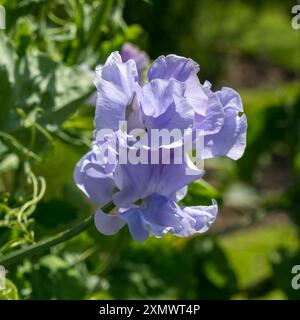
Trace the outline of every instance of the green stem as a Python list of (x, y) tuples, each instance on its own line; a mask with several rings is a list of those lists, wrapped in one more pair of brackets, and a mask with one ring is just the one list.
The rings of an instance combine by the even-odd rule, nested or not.
[[(88, 228), (93, 224), (93, 216), (91, 216), (86, 219), (80, 224), (55, 236), (42, 241), (32, 245), (25, 248), (20, 249), (7, 255), (0, 257), (0, 265), (7, 266), (15, 263), (25, 258), (42, 252), (46, 250), (79, 234)], [(114, 208), (114, 204), (111, 202), (103, 206), (101, 210), (106, 213), (110, 212)]]

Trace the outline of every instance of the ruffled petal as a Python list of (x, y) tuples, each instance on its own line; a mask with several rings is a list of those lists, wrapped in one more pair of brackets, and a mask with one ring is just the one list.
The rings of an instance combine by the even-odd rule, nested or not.
[(96, 76), (94, 82), (97, 88), (97, 100), (95, 118), (95, 126), (97, 130), (110, 128), (115, 131), (119, 129), (119, 121), (124, 121), (125, 119), (126, 106), (132, 97), (135, 91), (139, 90), (138, 79), (138, 74), (135, 62), (133, 60), (129, 60), (125, 63), (123, 63), (120, 54), (114, 51), (109, 57), (104, 65), (96, 67)]
[(173, 78), (180, 81), (184, 82), (193, 74), (197, 74), (200, 69), (198, 64), (194, 60), (172, 54), (169, 55), (158, 57), (152, 64), (148, 72), (148, 77), (149, 81), (156, 79), (164, 79), (169, 80)]
[(243, 106), (242, 101), (240, 96), (236, 91), (232, 89), (227, 87), (223, 87), (221, 90), (216, 92), (218, 95), (224, 108), (224, 109), (228, 110), (229, 109), (234, 110), (238, 112), (243, 112)]
[(112, 214), (107, 214), (100, 210), (97, 210), (94, 216), (94, 220), (95, 224), (96, 227), (99, 232), (105, 235), (112, 235), (116, 233), (125, 226), (126, 223), (120, 216)]
[(173, 194), (189, 184), (194, 181), (201, 178), (204, 175), (205, 171), (197, 168), (193, 163), (189, 162), (188, 163), (176, 164), (162, 165), (159, 173), (159, 177), (156, 189), (156, 192), (167, 197), (169, 197)]
[(112, 199), (113, 189), (115, 185), (112, 173), (106, 171), (106, 167), (98, 164), (97, 158), (94, 152), (89, 152), (79, 161), (75, 168), (74, 173), (74, 179), (76, 184), (81, 191), (94, 203), (98, 205), (104, 204), (108, 202)]
[(125, 209), (118, 214), (120, 218), (126, 220), (130, 233), (135, 240), (141, 242), (146, 240), (150, 234), (156, 237), (163, 237), (167, 232), (181, 237), (185, 237), (204, 232), (208, 230), (215, 220), (216, 218), (218, 208), (215, 200), (211, 206), (204, 206), (182, 207), (178, 206), (175, 201), (170, 200), (166, 197), (157, 194), (153, 194), (143, 201), (140, 208)]
[(178, 129), (183, 130), (187, 128), (192, 127), (194, 115), (194, 111), (192, 107), (188, 102), (188, 100), (185, 96), (186, 85), (174, 79), (170, 80), (155, 79), (151, 81), (143, 87), (143, 94), (140, 100), (143, 113), (143, 121), (147, 129), (165, 129), (169, 130)]
[(174, 234), (178, 236), (185, 237), (190, 236), (197, 233), (203, 233), (207, 231), (211, 226), (214, 222), (217, 216), (218, 208), (217, 204), (215, 200), (213, 200), (213, 204), (209, 206), (201, 206), (181, 207), (181, 214), (183, 218), (182, 221), (183, 228), (179, 232)]
[(224, 114), (224, 122), (220, 131), (215, 134), (205, 136), (205, 143), (204, 154), (205, 158), (211, 158), (221, 156), (226, 156), (235, 160), (239, 159), (243, 154), (246, 146), (246, 142), (247, 120), (245, 115), (239, 115), (243, 110), (241, 99), (238, 93), (231, 89), (228, 88), (224, 88), (217, 93), (223, 106)]
[(200, 70), (199, 66), (196, 62), (191, 59), (171, 54), (166, 56), (161, 56), (154, 61), (150, 68), (148, 72), (148, 77), (149, 81), (156, 79), (163, 79), (168, 80), (175, 79), (181, 82), (184, 82), (186, 86), (186, 95), (188, 103), (193, 109), (196, 113), (204, 115), (207, 105), (208, 98), (198, 79), (197, 74)]
[(136, 62), (137, 69), (139, 76), (139, 82), (142, 83), (143, 81), (143, 73), (150, 60), (148, 56), (145, 52), (140, 50), (135, 46), (130, 43), (126, 43), (122, 46), (121, 53), (121, 57), (123, 62), (127, 62), (128, 60), (132, 59)]
[(114, 201), (118, 207), (128, 208), (138, 200), (145, 198), (149, 195), (154, 192), (156, 187), (157, 182), (158, 165), (150, 165), (138, 164), (134, 165), (129, 163), (125, 165), (118, 165), (115, 171), (115, 181), (116, 185), (119, 190), (113, 197)]
[(116, 185), (119, 190), (113, 197), (113, 199), (117, 206), (122, 207), (129, 207), (136, 201), (140, 199), (144, 199), (154, 193), (157, 193), (166, 197), (174, 196), (175, 193), (193, 181), (201, 178), (204, 174), (204, 170), (199, 170), (191, 165), (189, 165), (185, 164), (157, 164), (159, 165), (150, 164), (146, 165), (142, 164), (131, 165), (133, 164), (118, 165), (115, 171), (115, 181)]
[(145, 222), (143, 217), (142, 210), (138, 208), (132, 208), (122, 213), (123, 220), (124, 218), (127, 222), (129, 230), (134, 240), (141, 242), (142, 242), (148, 239), (149, 233), (146, 222)]
[(209, 100), (208, 99), (208, 104), (206, 112), (204, 116), (199, 114), (195, 114), (194, 129), (200, 130), (202, 135), (214, 134), (220, 131), (224, 123), (224, 110), (223, 105), (218, 94), (213, 92), (209, 89), (206, 88), (207, 95)]

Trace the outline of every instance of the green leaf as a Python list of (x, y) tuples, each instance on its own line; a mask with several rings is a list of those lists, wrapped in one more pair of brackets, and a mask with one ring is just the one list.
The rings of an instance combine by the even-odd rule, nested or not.
[(17, 99), (16, 103), (18, 107), (26, 109), (32, 109), (35, 107), (39, 107), (43, 110), (40, 121), (45, 124), (60, 125), (64, 122), (89, 95), (92, 91), (92, 80), (90, 75), (85, 73), (78, 68), (71, 68), (59, 63), (53, 61), (46, 56), (40, 53), (35, 51), (24, 57), (19, 64), (17, 72), (19, 80), (17, 90)]
[[(72, 114), (93, 91), (92, 77), (89, 73), (85, 73), (78, 67), (70, 67), (52, 60), (46, 55), (34, 49), (21, 58), (17, 59), (16, 50), (8, 38), (2, 32), (0, 35), (0, 54), (1, 58), (0, 67), (0, 79), (1, 83), (0, 92), (1, 99), (0, 118), (0, 124), (2, 124), (4, 129), (9, 129), (10, 132), (20, 129), (20, 116), (15, 113), (16, 108), (23, 109), (25, 113), (29, 113), (36, 108), (41, 108), (41, 113), (40, 118), (36, 121), (45, 126), (50, 125), (54, 128), (58, 129), (61, 124)], [(7, 119), (8, 113), (11, 118)]]

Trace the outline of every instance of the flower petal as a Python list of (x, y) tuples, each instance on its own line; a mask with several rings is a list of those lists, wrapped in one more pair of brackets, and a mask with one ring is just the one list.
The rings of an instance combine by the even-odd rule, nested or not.
[(133, 237), (137, 241), (145, 241), (148, 237), (149, 233), (156, 237), (162, 237), (168, 232), (177, 236), (184, 237), (190, 236), (197, 233), (202, 233), (208, 230), (216, 218), (218, 208), (216, 202), (213, 200), (213, 205), (209, 206), (179, 207), (176, 202), (171, 200), (166, 197), (157, 194), (153, 194), (142, 202), (141, 208), (133, 208), (125, 210), (119, 214), (122, 219), (126, 220), (128, 224), (129, 230)]
[(246, 146), (246, 140), (247, 120), (244, 114), (240, 116), (240, 113), (243, 109), (241, 99), (238, 93), (231, 89), (227, 88), (224, 88), (217, 93), (223, 106), (225, 116), (224, 119), (224, 123), (220, 131), (215, 134), (205, 136), (205, 143), (204, 154), (205, 158), (209, 158), (221, 156), (226, 156), (237, 161), (243, 154)]
[(133, 95), (135, 91), (139, 89), (138, 82), (138, 75), (136, 65), (133, 60), (129, 60), (125, 63), (122, 62), (121, 57), (117, 52), (113, 52), (104, 65), (96, 67), (96, 76), (94, 82), (97, 88), (97, 99), (95, 119), (95, 126), (97, 130), (110, 128), (115, 131), (119, 129), (119, 121), (125, 120), (125, 115), (126, 107)]
[(195, 116), (194, 129), (201, 130), (203, 135), (214, 134), (219, 132), (222, 127), (224, 123), (224, 109), (218, 94), (213, 92), (209, 89), (205, 89), (207, 93), (208, 99), (208, 103), (205, 115), (196, 114)]
[(213, 200), (213, 204), (210, 206), (199, 206), (183, 207), (181, 208), (182, 212), (184, 226), (180, 232), (176, 233), (176, 235), (183, 237), (189, 236), (198, 233), (202, 233), (207, 231), (211, 226), (214, 222), (217, 216), (218, 208), (217, 204), (215, 200)]
[(167, 80), (176, 79), (177, 81), (184, 82), (186, 86), (186, 95), (189, 105), (193, 107), (194, 111), (200, 114), (204, 115), (207, 105), (208, 98), (206, 94), (198, 79), (197, 74), (200, 70), (199, 66), (196, 62), (191, 59), (171, 54), (166, 56), (161, 56), (154, 61), (150, 68), (148, 72), (148, 77), (149, 81), (156, 79), (163, 79)]
[(143, 51), (140, 50), (135, 46), (130, 43), (126, 43), (122, 46), (121, 53), (121, 57), (123, 62), (125, 62), (129, 60), (129, 59), (133, 59), (136, 63), (137, 69), (139, 76), (139, 82), (142, 83), (143, 81), (143, 73), (146, 67), (149, 63), (149, 58), (147, 54)]
[[(115, 171), (115, 183), (119, 190), (113, 197), (115, 204), (120, 207), (129, 207), (136, 201), (140, 199), (144, 199), (154, 193), (156, 193), (168, 197), (174, 196), (175, 193), (193, 181), (202, 177), (205, 171), (201, 170), (198, 170), (186, 164), (174, 164), (140, 164), (132, 165), (134, 164), (118, 165)], [(187, 172), (188, 168), (190, 170), (188, 175)]]
[(156, 79), (151, 81), (143, 87), (143, 95), (140, 99), (143, 113), (144, 124), (147, 129), (169, 129), (167, 130), (178, 129), (183, 130), (193, 125), (194, 109), (189, 105), (188, 100), (185, 96), (186, 86), (185, 84), (173, 79), (169, 81), (160, 79)]
[(147, 229), (147, 225), (144, 220), (143, 218), (142, 211), (138, 208), (132, 208), (122, 213), (123, 220), (124, 218), (127, 222), (129, 230), (134, 240), (141, 242), (146, 241), (149, 235), (149, 230)]
[(95, 226), (99, 232), (105, 235), (112, 235), (116, 233), (121, 229), (123, 228), (126, 223), (126, 222), (117, 215), (111, 214), (107, 214), (100, 210), (97, 210), (94, 217)]
[(197, 74), (200, 69), (198, 64), (194, 60), (172, 54), (169, 55), (158, 57), (152, 64), (148, 72), (148, 77), (149, 81), (156, 79), (164, 79), (169, 80), (173, 78), (180, 81), (184, 82), (193, 74)]
[(97, 158), (93, 152), (89, 152), (79, 161), (75, 168), (74, 173), (74, 179), (76, 184), (81, 191), (94, 203), (99, 205), (104, 204), (108, 202), (112, 199), (113, 189), (115, 185), (112, 174), (107, 172), (106, 171), (105, 166), (99, 165), (97, 162)]

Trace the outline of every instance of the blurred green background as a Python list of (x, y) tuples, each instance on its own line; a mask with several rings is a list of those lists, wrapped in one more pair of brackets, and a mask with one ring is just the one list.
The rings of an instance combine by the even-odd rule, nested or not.
[(216, 198), (221, 206), (217, 222), (209, 232), (200, 236), (183, 239), (167, 236), (161, 240), (153, 238), (142, 244), (132, 241), (126, 230), (115, 236), (105, 237), (92, 228), (67, 242), (57, 245), (44, 253), (10, 266), (7, 271), (7, 289), (0, 291), (0, 299), (125, 299), (146, 298), (163, 299), (300, 299), (300, 291), (291, 289), (292, 266), (300, 263), (299, 229), (300, 224), (300, 31), (291, 28), (291, 9), (296, 1), (180, 0), (102, 0), (97, 1), (69, 0), (9, 0), (0, 2), (6, 9), (6, 30), (0, 30), (0, 256), (74, 226), (95, 210), (73, 184), (72, 173), (75, 164), (88, 149), (92, 138), (94, 108), (84, 103), (94, 90), (91, 75), (82, 71), (82, 63), (92, 68), (104, 61), (111, 51), (120, 49), (124, 42), (132, 42), (147, 52), (152, 59), (163, 54), (173, 53), (193, 58), (201, 65), (200, 80), (212, 81), (214, 90), (224, 86), (234, 87), (241, 94), (249, 125), (246, 151), (242, 159), (236, 162), (227, 159), (207, 160), (205, 181), (198, 181), (190, 185), (184, 204), (209, 204), (211, 198)]

